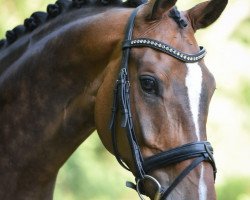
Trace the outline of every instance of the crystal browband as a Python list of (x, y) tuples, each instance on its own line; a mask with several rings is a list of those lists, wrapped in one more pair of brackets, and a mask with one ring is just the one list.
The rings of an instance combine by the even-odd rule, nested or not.
[(174, 48), (169, 45), (159, 41), (151, 39), (145, 38), (138, 38), (136, 39), (124, 41), (123, 48), (138, 47), (149, 47), (160, 51), (176, 58), (181, 61), (188, 63), (192, 63), (197, 62), (203, 58), (205, 57), (206, 51), (203, 47), (200, 46), (200, 51), (196, 54), (190, 54), (184, 53)]

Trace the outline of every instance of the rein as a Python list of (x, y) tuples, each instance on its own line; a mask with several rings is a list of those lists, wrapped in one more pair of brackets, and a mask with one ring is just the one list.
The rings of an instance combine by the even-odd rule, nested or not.
[[(121, 166), (130, 171), (130, 169), (123, 161), (118, 149), (116, 129), (115, 122), (118, 111), (120, 109), (122, 116), (121, 125), (126, 131), (126, 135), (128, 140), (134, 163), (135, 170), (136, 184), (127, 181), (127, 186), (136, 190), (137, 190), (139, 197), (143, 200), (142, 193), (140, 190), (140, 185), (142, 181), (148, 180), (155, 184), (157, 188), (157, 191), (153, 200), (165, 200), (178, 184), (196, 167), (202, 162), (205, 161), (209, 162), (212, 166), (214, 171), (214, 179), (216, 175), (216, 167), (213, 155), (213, 149), (210, 143), (206, 141), (201, 141), (189, 143), (160, 153), (144, 159), (141, 153), (139, 145), (137, 140), (133, 123), (130, 105), (130, 85), (128, 71), (128, 66), (130, 50), (132, 48), (148, 47), (165, 53), (183, 62), (190, 63), (197, 62), (205, 56), (206, 52), (204, 48), (200, 46), (200, 51), (196, 54), (190, 54), (184, 53), (162, 42), (148, 38), (142, 38), (132, 39), (134, 24), (137, 13), (141, 5), (132, 12), (128, 22), (123, 44), (121, 68), (118, 79), (115, 84), (112, 114), (110, 125), (114, 155)], [(190, 159), (194, 159), (175, 179), (168, 188), (162, 187), (158, 181), (153, 177), (148, 175), (148, 173), (155, 169), (181, 162)]]

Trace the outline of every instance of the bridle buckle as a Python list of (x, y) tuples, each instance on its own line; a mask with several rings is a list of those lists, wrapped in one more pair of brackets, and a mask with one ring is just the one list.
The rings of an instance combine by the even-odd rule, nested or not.
[(157, 188), (157, 190), (155, 194), (154, 200), (160, 200), (162, 193), (162, 188), (160, 183), (153, 177), (149, 175), (144, 175), (144, 177), (140, 179), (137, 180), (136, 185), (136, 190), (141, 200), (145, 200), (142, 195), (141, 191), (140, 190), (140, 183), (145, 180), (149, 180), (155, 184)]

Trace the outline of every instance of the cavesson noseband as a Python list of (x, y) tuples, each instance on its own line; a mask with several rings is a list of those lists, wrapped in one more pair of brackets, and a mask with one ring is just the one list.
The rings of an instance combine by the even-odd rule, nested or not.
[[(208, 161), (212, 165), (214, 172), (214, 179), (216, 174), (216, 168), (213, 156), (213, 149), (210, 143), (206, 141), (201, 141), (189, 143), (152, 156), (145, 159), (142, 156), (136, 136), (131, 113), (130, 102), (130, 84), (128, 74), (128, 66), (130, 50), (132, 48), (148, 47), (165, 53), (183, 62), (188, 63), (197, 62), (205, 56), (206, 52), (204, 48), (200, 46), (200, 51), (196, 54), (190, 54), (184, 53), (162, 42), (153, 39), (143, 38), (132, 39), (135, 18), (140, 7), (137, 7), (132, 13), (128, 22), (124, 40), (123, 47), (121, 67), (118, 79), (115, 86), (112, 113), (112, 117), (110, 125), (112, 136), (112, 141), (114, 154), (117, 160), (125, 169), (130, 170), (123, 161), (119, 153), (118, 149), (116, 131), (115, 122), (118, 111), (119, 108), (122, 114), (121, 127), (126, 129), (126, 134), (132, 154), (134, 164), (136, 181), (136, 185), (128, 181), (127, 186), (137, 190), (140, 198), (143, 199), (142, 195), (142, 191), (140, 191), (140, 183), (146, 179), (153, 182), (157, 186), (157, 191), (154, 198), (156, 200), (161, 200), (166, 199), (171, 192), (182, 180), (186, 175), (203, 161)], [(190, 159), (194, 159), (177, 177), (168, 188), (163, 188), (157, 180), (153, 177), (148, 175), (149, 172), (158, 168), (178, 163)]]

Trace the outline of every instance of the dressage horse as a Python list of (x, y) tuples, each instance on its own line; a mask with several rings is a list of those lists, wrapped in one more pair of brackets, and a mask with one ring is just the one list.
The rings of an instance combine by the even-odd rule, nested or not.
[(136, 189), (141, 199), (143, 194), (153, 199), (188, 199), (211, 200), (216, 199), (214, 184), (216, 169), (211, 145), (206, 140), (206, 125), (209, 103), (215, 88), (215, 80), (204, 63), (205, 49), (197, 44), (194, 34), (197, 30), (209, 26), (218, 18), (226, 6), (228, 0), (213, 0), (201, 3), (186, 11), (179, 12), (175, 5), (177, 0), (152, 0), (148, 2), (108, 0), (95, 1), (83, 0), (60, 0), (48, 6), (47, 13), (39, 12), (34, 13), (19, 26), (6, 32), (6, 39), (0, 40), (0, 103), (1, 107), (0, 122), (0, 199), (9, 200), (48, 200), (53, 198), (53, 191), (58, 171), (75, 150), (93, 131), (97, 130), (100, 138), (106, 149), (116, 156), (119, 163), (134, 174), (137, 183), (127, 183), (129, 187)]

